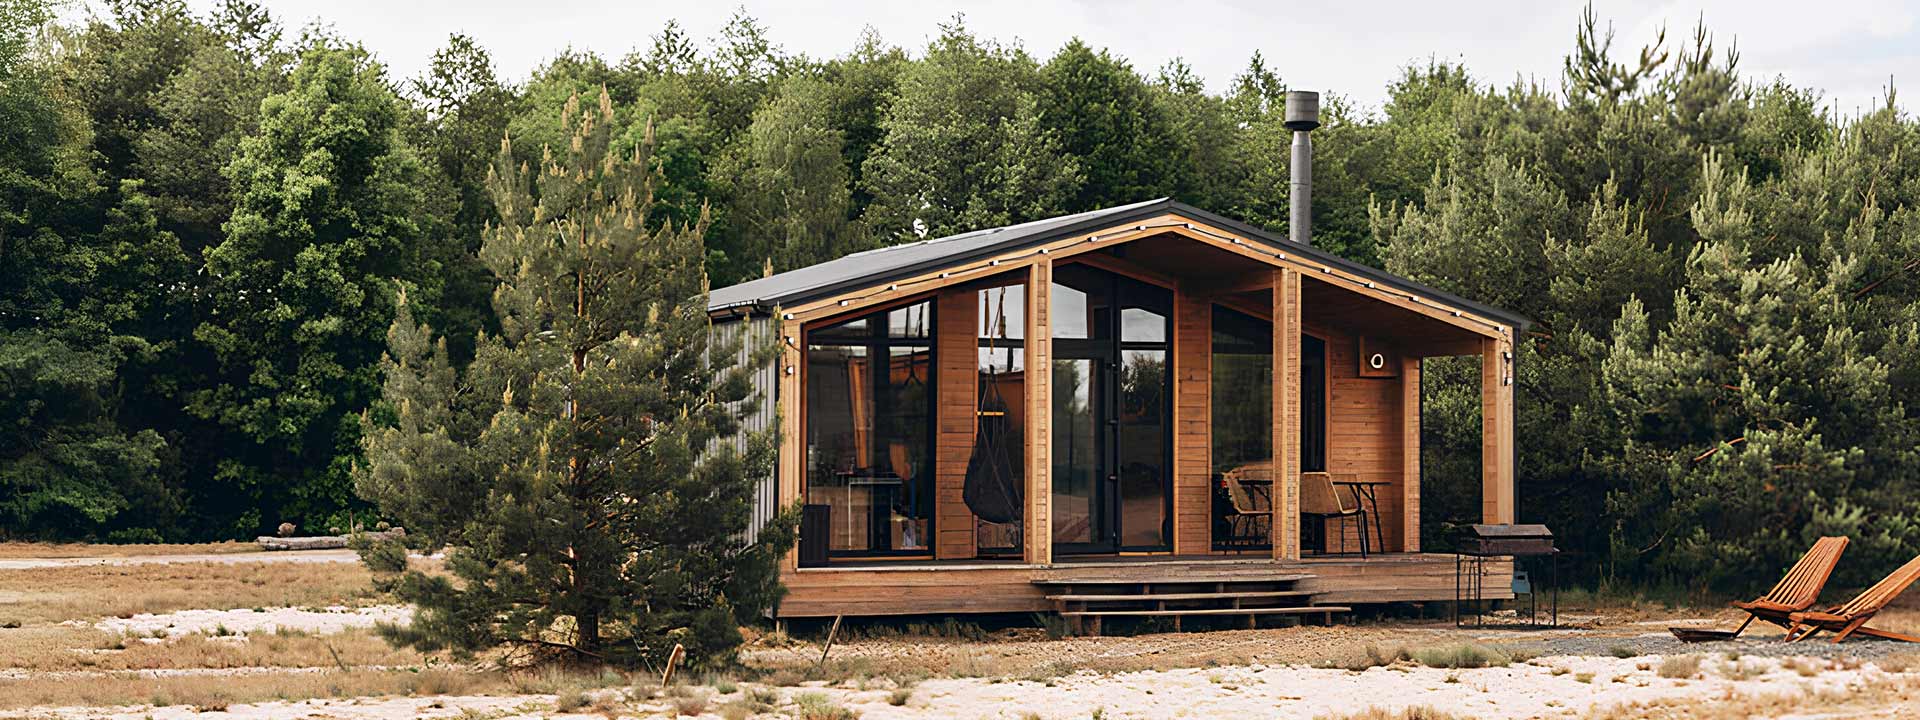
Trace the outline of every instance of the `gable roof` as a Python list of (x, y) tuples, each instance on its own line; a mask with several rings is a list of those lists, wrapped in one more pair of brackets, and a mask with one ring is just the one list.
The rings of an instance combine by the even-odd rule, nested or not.
[(1165, 198), (864, 251), (833, 260), (714, 290), (709, 295), (709, 313), (770, 312), (775, 306), (789, 306), (964, 264), (1085, 232), (1171, 213), (1228, 230), (1281, 251), (1353, 273), (1404, 292), (1414, 293), (1521, 328), (1532, 324), (1528, 318), (1512, 312), (1477, 303), (1341, 257), (1312, 246), (1300, 245), (1255, 227)]

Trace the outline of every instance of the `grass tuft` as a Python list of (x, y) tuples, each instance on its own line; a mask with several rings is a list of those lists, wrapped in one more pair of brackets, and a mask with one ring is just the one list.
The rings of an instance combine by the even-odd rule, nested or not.
[(1658, 667), (1657, 673), (1660, 677), (1670, 679), (1689, 679), (1698, 675), (1702, 659), (1697, 655), (1667, 656)]
[(1512, 661), (1510, 655), (1498, 649), (1474, 644), (1460, 644), (1419, 650), (1412, 652), (1412, 658), (1421, 664), (1429, 667), (1450, 669), (1471, 668), (1502, 667), (1509, 665)]
[(809, 692), (795, 696), (795, 720), (857, 720), (858, 714), (834, 702), (823, 693)]

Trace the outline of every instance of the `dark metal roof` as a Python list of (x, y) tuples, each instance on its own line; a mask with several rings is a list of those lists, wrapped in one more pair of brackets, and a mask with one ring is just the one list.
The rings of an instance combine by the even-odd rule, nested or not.
[(1166, 198), (871, 250), (712, 291), (709, 298), (709, 313), (770, 312), (774, 307), (789, 306), (968, 263), (1085, 232), (1170, 213), (1232, 231), (1252, 241), (1358, 275), (1378, 283), (1520, 327), (1532, 324), (1522, 315), (1477, 303), (1340, 257), (1311, 246), (1298, 245), (1266, 231)]

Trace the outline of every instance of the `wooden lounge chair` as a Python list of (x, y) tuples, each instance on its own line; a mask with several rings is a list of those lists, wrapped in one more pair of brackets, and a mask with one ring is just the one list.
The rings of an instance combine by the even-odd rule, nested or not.
[(1794, 612), (1788, 617), (1793, 624), (1787, 634), (1787, 640), (1795, 642), (1803, 640), (1825, 630), (1837, 633), (1831, 642), (1837, 643), (1856, 633), (1866, 635), (1910, 642), (1920, 642), (1920, 638), (1865, 626), (1867, 622), (1920, 577), (1920, 555), (1906, 564), (1847, 603), (1824, 611)]
[(1768, 593), (1752, 601), (1734, 602), (1733, 606), (1749, 613), (1748, 617), (1727, 639), (1738, 636), (1756, 619), (1790, 629), (1793, 624), (1789, 617), (1792, 613), (1805, 611), (1812, 608), (1849, 541), (1846, 537), (1821, 537)]

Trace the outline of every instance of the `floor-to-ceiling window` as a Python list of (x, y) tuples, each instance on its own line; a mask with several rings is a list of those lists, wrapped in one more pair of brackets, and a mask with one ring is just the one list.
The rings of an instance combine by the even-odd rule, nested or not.
[(974, 447), (968, 465), (963, 497), (976, 519), (976, 552), (989, 556), (1019, 555), (1022, 547), (1025, 490), (1026, 366), (1025, 360), (1026, 284), (1015, 283), (976, 290), (977, 315), (978, 375)]
[[(1273, 372), (1272, 327), (1269, 321), (1216, 304), (1212, 312), (1211, 401), (1212, 466), (1214, 481), (1214, 545), (1218, 548), (1267, 548), (1269, 516), (1261, 514), (1271, 508), (1272, 477), (1272, 394)], [(1302, 473), (1327, 470), (1327, 377), (1326, 343), (1321, 337), (1301, 335), (1301, 437), (1300, 457)]]
[(806, 503), (831, 507), (829, 551), (840, 556), (928, 554), (934, 526), (933, 450), (933, 306), (929, 300), (876, 312), (815, 329), (807, 333), (805, 412), (807, 481)]

